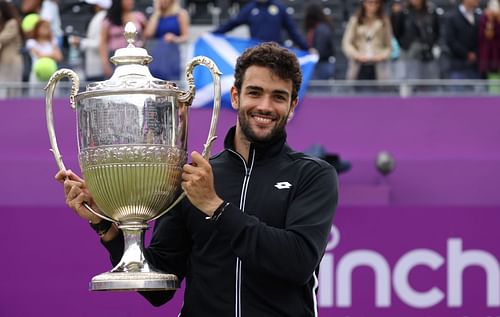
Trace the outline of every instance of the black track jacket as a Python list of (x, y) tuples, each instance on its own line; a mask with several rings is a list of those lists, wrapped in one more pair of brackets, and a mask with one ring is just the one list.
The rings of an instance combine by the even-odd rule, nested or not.
[[(285, 144), (286, 135), (266, 145), (251, 146), (248, 163), (233, 149), (235, 130), (234, 126), (225, 138), (225, 150), (210, 160), (213, 169), (216, 192), (221, 198), (230, 203), (216, 222), (205, 219), (205, 215), (184, 199), (176, 208), (157, 220), (150, 245), (145, 251), (146, 258), (156, 268), (185, 279), (185, 295), (181, 316), (220, 317), (317, 316), (316, 294), (319, 265), (326, 246), (337, 202), (337, 176), (333, 167), (324, 161), (293, 151)], [(105, 244), (115, 264), (119, 260), (123, 251), (123, 236)], [(172, 292), (147, 292), (141, 293), (154, 305), (161, 305), (174, 296)]]

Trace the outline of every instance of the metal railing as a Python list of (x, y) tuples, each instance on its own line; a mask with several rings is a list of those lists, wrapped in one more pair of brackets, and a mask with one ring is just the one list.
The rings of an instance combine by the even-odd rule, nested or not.
[(402, 97), (419, 96), (448, 96), (452, 95), (477, 96), (500, 96), (500, 80), (454, 80), (432, 79), (420, 80), (412, 79), (406, 80), (386, 80), (382, 81), (364, 80), (313, 80), (309, 81), (307, 93), (315, 95), (334, 96), (349, 96), (372, 95), (398, 96)]
[[(306, 95), (331, 97), (344, 96), (398, 96), (402, 97), (421, 96), (496, 96), (500, 97), (500, 80), (452, 80), (433, 79), (429, 80), (384, 80), (386, 81), (360, 80), (310, 80), (307, 87)], [(10, 82), (4, 82), (0, 84), (0, 99), (15, 98), (42, 98), (45, 96), (44, 83)], [(69, 96), (70, 84), (69, 82), (64, 81), (59, 83), (55, 93), (55, 97), (64, 97)], [(85, 91), (87, 82), (80, 82), (80, 92)], [(177, 82), (178, 86), (185, 89), (187, 83), (183, 82)]]

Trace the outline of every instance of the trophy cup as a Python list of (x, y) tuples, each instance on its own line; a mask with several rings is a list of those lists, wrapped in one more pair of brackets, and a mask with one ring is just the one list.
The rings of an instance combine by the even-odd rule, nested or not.
[(76, 73), (68, 69), (62, 69), (53, 74), (46, 87), (46, 118), (53, 155), (60, 170), (66, 170), (58, 148), (54, 127), (52, 101), (56, 85), (60, 79), (67, 77), (71, 82), (70, 105), (76, 110), (79, 162), (86, 184), (102, 214), (96, 212), (86, 204), (87, 209), (102, 218), (117, 224), (124, 234), (124, 253), (119, 263), (110, 271), (93, 277), (90, 283), (90, 291), (117, 290), (138, 290), (142, 291), (176, 289), (179, 283), (177, 276), (156, 270), (146, 260), (143, 253), (144, 232), (148, 227), (148, 222), (157, 219), (170, 210), (186, 196), (180, 190), (182, 167), (187, 161), (188, 108), (192, 103), (195, 92), (193, 68), (201, 64), (210, 70), (214, 83), (214, 103), (209, 133), (202, 154), (208, 160), (214, 139), (220, 106), (220, 72), (214, 62), (205, 57), (195, 57), (186, 67), (187, 91), (182, 91), (174, 83), (157, 79), (152, 76), (147, 66), (152, 60), (145, 49), (134, 46), (136, 30), (132, 22), (125, 26), (125, 36), (129, 46), (117, 50), (110, 60), (117, 66), (110, 80), (88, 84), (84, 92), (78, 93), (79, 79)]

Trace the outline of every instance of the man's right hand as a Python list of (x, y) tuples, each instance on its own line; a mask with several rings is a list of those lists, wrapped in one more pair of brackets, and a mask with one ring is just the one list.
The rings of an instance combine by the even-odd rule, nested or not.
[(84, 180), (70, 170), (61, 170), (55, 175), (55, 179), (64, 185), (64, 191), (67, 205), (71, 208), (82, 218), (94, 223), (99, 223), (102, 219), (88, 210), (83, 204), (86, 203), (95, 211), (99, 213), (99, 209), (95, 204), (90, 193), (87, 188)]
[[(102, 213), (94, 202), (92, 196), (87, 188), (84, 180), (70, 170), (62, 170), (55, 175), (55, 179), (64, 185), (64, 191), (66, 199), (66, 204), (71, 208), (82, 218), (89, 221), (94, 224), (100, 223), (103, 219), (93, 213), (84, 206), (84, 203), (88, 204), (92, 210), (102, 215)], [(114, 223), (105, 234), (100, 235), (101, 240), (106, 242), (114, 239), (119, 233), (119, 229)]]

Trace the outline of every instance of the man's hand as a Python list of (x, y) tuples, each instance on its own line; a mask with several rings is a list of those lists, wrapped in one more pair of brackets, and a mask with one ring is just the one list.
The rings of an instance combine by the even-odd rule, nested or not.
[(83, 204), (87, 203), (94, 211), (99, 212), (97, 207), (94, 202), (90, 193), (87, 188), (84, 180), (70, 170), (62, 171), (58, 172), (55, 176), (55, 179), (64, 185), (64, 191), (66, 199), (66, 204), (71, 208), (82, 218), (90, 221), (93, 223), (99, 223), (102, 219), (89, 211)]
[(192, 164), (185, 164), (183, 168), (182, 181), (182, 187), (191, 203), (208, 216), (212, 216), (217, 207), (223, 203), (223, 200), (219, 197), (215, 191), (212, 168), (208, 161), (204, 159), (202, 155), (195, 151), (191, 153), (192, 159)]
[(477, 61), (477, 57), (476, 53), (472, 52), (468, 52), (467, 57), (467, 62), (471, 64), (476, 62)]
[[(82, 218), (96, 224), (104, 220), (88, 210), (83, 204), (86, 203), (97, 213), (101, 213), (94, 201), (83, 179), (70, 170), (64, 170), (59, 172), (55, 175), (55, 179), (64, 185), (64, 189), (66, 200), (66, 204), (71, 208)], [(114, 223), (105, 234), (100, 236), (103, 242), (109, 241), (115, 238), (119, 234), (119, 229)]]

